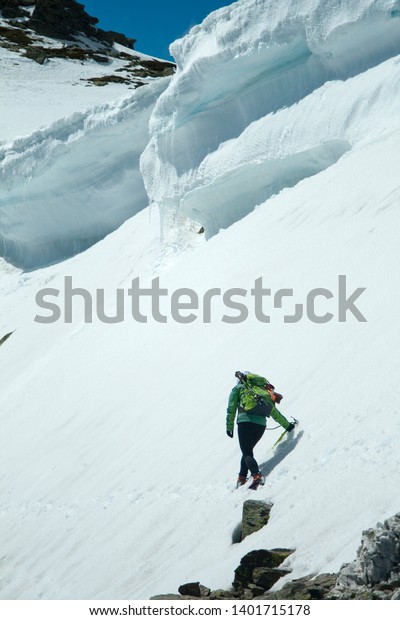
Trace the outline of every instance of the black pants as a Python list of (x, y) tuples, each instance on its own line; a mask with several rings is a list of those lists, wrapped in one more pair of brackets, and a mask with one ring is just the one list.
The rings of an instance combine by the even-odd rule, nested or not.
[(244, 477), (247, 476), (248, 470), (253, 474), (257, 473), (259, 470), (257, 462), (254, 458), (253, 449), (263, 435), (266, 427), (250, 422), (242, 422), (238, 424), (238, 436), (240, 448), (242, 452), (242, 456), (239, 475)]

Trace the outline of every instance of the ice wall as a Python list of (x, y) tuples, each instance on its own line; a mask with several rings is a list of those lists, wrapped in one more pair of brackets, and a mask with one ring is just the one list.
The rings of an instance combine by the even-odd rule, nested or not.
[[(386, 0), (367, 0), (355, 2), (335, 0), (267, 1), (243, 0), (211, 14), (185, 37), (170, 46), (178, 66), (178, 72), (158, 101), (150, 120), (151, 140), (140, 162), (149, 198), (164, 210), (180, 211), (204, 225), (208, 237), (245, 215), (267, 197), (332, 164), (362, 138), (362, 129), (354, 112), (362, 101), (362, 95), (370, 96), (370, 82), (361, 88), (347, 88), (344, 98), (341, 86), (356, 79), (400, 53), (400, 3)], [(383, 75), (374, 86), (373, 100), (380, 97), (384, 107), (388, 105), (388, 87)], [(323, 154), (319, 162), (310, 163), (310, 153)], [(374, 116), (381, 114), (376, 107)]]
[(0, 148), (0, 255), (16, 266), (29, 270), (61, 260), (82, 251), (115, 229), (127, 219), (148, 205), (148, 200), (139, 168), (139, 158), (149, 139), (148, 124), (151, 112), (158, 97), (168, 82), (168, 78), (156, 81), (137, 90), (130, 96), (112, 104), (106, 104), (62, 120), (25, 138), (21, 138)]

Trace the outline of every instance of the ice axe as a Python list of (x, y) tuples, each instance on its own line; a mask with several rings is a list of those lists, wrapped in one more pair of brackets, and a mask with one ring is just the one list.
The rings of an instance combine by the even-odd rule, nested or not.
[[(272, 448), (274, 448), (283, 438), (288, 432), (288, 431), (286, 428), (273, 445)], [(292, 423), (295, 427), (298, 423), (299, 425), (299, 421), (295, 418), (292, 416), (291, 416), (293, 421)], [(291, 430), (293, 430), (292, 428)]]

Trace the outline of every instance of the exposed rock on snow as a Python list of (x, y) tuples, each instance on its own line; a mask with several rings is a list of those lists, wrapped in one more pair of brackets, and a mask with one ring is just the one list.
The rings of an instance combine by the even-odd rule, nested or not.
[(322, 574), (315, 577), (310, 576), (294, 580), (286, 584), (280, 590), (265, 594), (260, 597), (263, 600), (320, 600), (329, 598), (329, 593), (336, 583), (337, 574)]
[[(96, 27), (98, 19), (87, 14), (82, 5), (72, 0), (38, 0), (31, 2), (32, 14), (22, 8), (17, 1), (1, 0), (0, 8), (3, 21), (0, 25), (0, 46), (15, 52), (40, 64), (52, 59), (64, 59), (83, 62), (92, 61), (105, 64), (115, 58), (127, 62), (117, 70), (124, 73), (123, 77), (119, 76), (120, 83), (138, 86), (144, 83), (143, 78), (153, 78), (172, 74), (175, 66), (173, 63), (152, 58), (145, 59), (141, 54), (132, 54), (135, 41), (118, 32), (102, 30)], [(103, 76), (87, 79), (88, 84), (98, 84), (100, 79), (102, 85), (118, 80), (116, 76), (107, 80)]]
[(219, 599), (253, 599), (263, 594), (268, 590), (282, 577), (290, 573), (290, 570), (277, 568), (293, 553), (293, 550), (285, 549), (280, 549), (266, 550), (262, 549), (253, 551), (245, 555), (241, 560), (240, 566), (236, 570), (232, 590), (210, 590), (210, 588), (200, 585), (200, 582), (185, 584), (178, 589), (180, 596), (174, 595), (160, 595), (152, 597), (152, 600), (185, 598), (206, 599), (212, 600)]
[[(297, 579), (287, 583), (279, 590), (268, 592), (280, 578), (290, 573), (290, 570), (278, 568), (294, 551), (287, 549), (260, 550), (252, 551), (244, 556), (235, 572), (232, 591), (227, 592), (223, 598), (230, 598), (268, 600), (319, 600), (323, 599), (400, 600), (400, 512), (383, 523), (363, 532), (360, 547), (355, 561), (342, 567), (338, 574), (322, 574), (315, 577), (309, 576)], [(198, 583), (179, 587), (180, 594), (195, 598), (213, 598), (213, 592)], [(153, 599), (168, 598), (182, 598), (175, 595), (154, 596)], [(246, 503), (260, 503), (251, 501)]]
[(383, 523), (365, 531), (362, 536), (361, 545), (357, 553), (357, 557), (355, 561), (343, 567), (339, 572), (336, 586), (331, 594), (334, 599), (398, 599), (400, 591), (400, 512)]
[(15, 19), (13, 18), (28, 17), (30, 12), (25, 11), (23, 7), (27, 5), (32, 5), (36, 2), (33, 0), (28, 4), (28, 0), (21, 1), (17, 0), (0, 0), (0, 12), (4, 18)]
[(99, 21), (96, 17), (92, 17), (87, 14), (82, 4), (79, 4), (73, 0), (36, 0), (33, 13), (27, 24), (29, 28), (42, 35), (53, 38), (66, 39), (70, 39), (79, 33), (83, 33), (92, 38), (98, 38), (95, 26)]
[(260, 550), (252, 551), (247, 554), (241, 559), (239, 567), (235, 571), (235, 575), (233, 583), (234, 589), (240, 593), (242, 589), (249, 587), (249, 584), (254, 584), (264, 588), (264, 590), (268, 590), (282, 577), (288, 574), (290, 570), (281, 569), (277, 568), (295, 551), (287, 549), (278, 549), (266, 550), (262, 549)]
[(193, 583), (189, 583), (181, 585), (178, 590), (179, 594), (184, 596), (188, 596), (197, 598), (208, 597), (211, 591), (210, 589), (200, 584), (200, 582)]
[(125, 36), (124, 34), (112, 31), (105, 31), (96, 27), (99, 20), (95, 17), (90, 16), (85, 10), (83, 5), (73, 0), (0, 0), (0, 13), (4, 19), (19, 20), (15, 25), (21, 28), (28, 28), (38, 34), (55, 39), (74, 40), (83, 34), (92, 39), (111, 45), (116, 42), (132, 49), (136, 40)]
[(248, 536), (264, 527), (269, 521), (271, 509), (273, 505), (271, 502), (267, 502), (256, 500), (246, 500), (243, 504), (242, 529), (242, 534), (241, 539), (243, 540)]

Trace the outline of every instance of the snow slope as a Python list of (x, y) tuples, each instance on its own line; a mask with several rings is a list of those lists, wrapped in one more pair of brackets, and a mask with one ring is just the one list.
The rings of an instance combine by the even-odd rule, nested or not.
[[(398, 511), (400, 398), (395, 361), (400, 339), (397, 323), (400, 302), (399, 249), (397, 233), (400, 187), (397, 164), (400, 142), (398, 56), (392, 47), (394, 29), (399, 27), (395, 2), (255, 2), (244, 0), (215, 13), (174, 47), (180, 69), (158, 102), (150, 123), (151, 141), (140, 162), (151, 200), (159, 204), (164, 235), (160, 241), (158, 210), (147, 207), (86, 252), (60, 264), (27, 273), (0, 262), (0, 335), (16, 330), (0, 349), (0, 495), (0, 598), (144, 599), (156, 593), (175, 591), (181, 583), (197, 579), (211, 587), (228, 587), (241, 557), (252, 549), (284, 546), (297, 549), (286, 563), (292, 570), (290, 578), (334, 570), (354, 558), (362, 531)], [(283, 392), (282, 413), (301, 419), (299, 428), (273, 452), (272, 446), (280, 431), (268, 431), (255, 451), (268, 482), (256, 495), (274, 501), (269, 526), (234, 545), (231, 537), (240, 520), (243, 499), (255, 496), (245, 489), (233, 490), (239, 459), (238, 441), (226, 438), (224, 426), (227, 399), (238, 368), (263, 373)], [(111, 325), (99, 320), (84, 324), (82, 300), (74, 300), (74, 322), (43, 325), (33, 320), (38, 311), (34, 295), (45, 286), (59, 289), (62, 308), (65, 276), (95, 296), (97, 288), (105, 289), (107, 314), (113, 314), (117, 288), (128, 289), (136, 276), (144, 287), (156, 276), (169, 293), (159, 304), (167, 324), (152, 320), (146, 301), (140, 307), (150, 315), (147, 324), (132, 320), (127, 298), (125, 321)], [(298, 80), (298, 101), (290, 89), (273, 114), (257, 90), (259, 63), (274, 52), (280, 58), (286, 43), (289, 64), (297, 36), (313, 50), (333, 45), (329, 66), (341, 67), (338, 31), (343, 33), (352, 69), (336, 76), (317, 70)], [(256, 320), (250, 292), (244, 299), (250, 314), (242, 324), (222, 321), (223, 315), (238, 315), (223, 304), (222, 295), (213, 297), (210, 322), (202, 322), (202, 299), (209, 288), (250, 290), (259, 276), (270, 290), (294, 288), (294, 299), (285, 298), (281, 310), (266, 298), (264, 310), (272, 316), (269, 325)], [(317, 286), (332, 290), (333, 298), (317, 300), (316, 315), (334, 314), (328, 323), (283, 321)], [(172, 320), (170, 294), (188, 286), (200, 297), (195, 320), (187, 325)], [(255, 92), (239, 70), (236, 90), (224, 95), (216, 82), (208, 84), (202, 69), (213, 67), (216, 76), (225, 58), (231, 81), (235, 59), (246, 64)], [(347, 297), (358, 287), (366, 287), (356, 303), (368, 322), (359, 322), (348, 312), (346, 321), (339, 321), (338, 275), (347, 276)], [(276, 84), (291, 83), (280, 62), (274, 73)], [(234, 198), (241, 187), (252, 197), (243, 207)], [(206, 242), (193, 221), (206, 223), (209, 238)], [(366, 31), (372, 43), (362, 48)], [(351, 59), (359, 38), (358, 59)], [(233, 110), (243, 110), (236, 123)], [(218, 105), (210, 104), (213, 91)], [(176, 115), (169, 115), (175, 100)]]
[(112, 60), (104, 66), (93, 61), (84, 63), (55, 59), (43, 65), (0, 47), (0, 58), (2, 85), (0, 92), (0, 104), (2, 112), (0, 120), (0, 144), (11, 141), (18, 137), (28, 135), (39, 129), (68, 116), (75, 112), (85, 112), (87, 108), (127, 96), (127, 87), (123, 84), (111, 84), (104, 88), (92, 87), (83, 81), (96, 75), (108, 75), (124, 65), (122, 61)]

